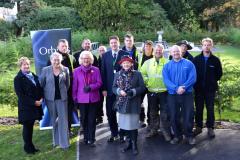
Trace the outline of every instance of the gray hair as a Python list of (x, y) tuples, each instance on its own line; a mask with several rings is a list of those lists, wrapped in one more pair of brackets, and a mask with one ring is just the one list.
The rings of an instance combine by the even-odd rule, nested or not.
[(172, 51), (174, 48), (178, 48), (179, 51), (182, 52), (180, 47), (177, 45), (173, 45), (170, 49), (170, 53), (172, 53)]
[(84, 57), (82, 56), (88, 55), (90, 57), (91, 61), (90, 63), (93, 64), (94, 60), (93, 54), (89, 51), (84, 51), (82, 52), (81, 53), (79, 59), (79, 64), (81, 65), (83, 62), (82, 58)]
[(99, 51), (99, 48), (103, 48), (105, 51), (106, 53), (107, 49), (106, 46), (102, 45), (100, 45), (98, 49)]
[(24, 62), (28, 62), (30, 65), (30, 61), (28, 57), (21, 57), (18, 61), (18, 66), (21, 67)]
[(52, 61), (54, 57), (58, 57), (60, 60), (61, 62), (63, 59), (63, 58), (61, 54), (57, 52), (55, 52), (51, 54), (50, 57), (51, 62)]
[(155, 47), (156, 48), (162, 48), (164, 51), (164, 47), (161, 43), (157, 43)]

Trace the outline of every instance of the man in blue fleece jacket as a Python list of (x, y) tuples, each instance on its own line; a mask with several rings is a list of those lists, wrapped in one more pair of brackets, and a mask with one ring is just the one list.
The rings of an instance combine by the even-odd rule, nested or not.
[[(172, 129), (173, 129), (174, 137), (170, 142), (172, 144), (177, 144), (182, 138), (182, 134), (184, 134), (188, 141), (188, 143), (192, 145), (195, 144), (195, 140), (193, 137), (193, 132), (192, 132), (194, 121), (194, 106), (192, 90), (193, 92), (193, 86), (196, 81), (196, 70), (194, 64), (190, 61), (186, 59), (182, 58), (182, 55), (180, 47), (175, 45), (171, 47), (170, 52), (173, 58), (164, 67), (162, 72), (163, 76), (163, 80), (166, 87), (168, 91), (168, 108), (170, 116), (170, 121)], [(181, 126), (180, 118), (183, 117), (183, 123), (181, 128)], [(183, 133), (181, 133), (182, 128), (183, 127)]]

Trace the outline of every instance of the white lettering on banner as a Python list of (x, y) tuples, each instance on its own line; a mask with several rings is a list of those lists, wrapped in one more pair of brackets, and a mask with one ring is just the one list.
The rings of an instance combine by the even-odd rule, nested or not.
[(49, 48), (43, 47), (39, 48), (39, 52), (42, 56), (43, 55), (49, 54), (49, 55), (57, 51), (56, 50), (56, 49), (51, 46), (51, 48), (47, 49)]

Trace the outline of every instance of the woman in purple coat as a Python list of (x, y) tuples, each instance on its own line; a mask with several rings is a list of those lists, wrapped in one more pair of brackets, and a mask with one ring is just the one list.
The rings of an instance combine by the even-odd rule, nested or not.
[(102, 84), (102, 82), (100, 72), (98, 68), (93, 66), (92, 66), (94, 59), (92, 53), (88, 51), (83, 51), (79, 57), (79, 61), (80, 67), (79, 67), (74, 70), (73, 77), (73, 83), (72, 94), (74, 102), (77, 103), (80, 109), (81, 119), (80, 118), (82, 126), (83, 124), (84, 136), (84, 140), (85, 144), (88, 144), (93, 147), (95, 146), (94, 142), (95, 142), (96, 119), (96, 112), (98, 103), (100, 99), (99, 90)]

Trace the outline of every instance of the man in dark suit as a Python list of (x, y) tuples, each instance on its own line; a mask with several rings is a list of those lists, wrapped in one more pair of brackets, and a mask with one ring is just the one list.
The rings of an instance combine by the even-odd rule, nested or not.
[(111, 49), (104, 54), (103, 53), (102, 60), (101, 69), (103, 85), (103, 96), (106, 96), (106, 110), (109, 124), (111, 132), (111, 136), (108, 140), (108, 142), (112, 142), (116, 140), (118, 137), (118, 127), (116, 115), (116, 111), (113, 108), (113, 103), (115, 102), (116, 98), (112, 91), (112, 87), (114, 78), (114, 74), (119, 71), (121, 67), (118, 63), (121, 59), (121, 57), (125, 55), (129, 55), (128, 53), (122, 50), (119, 50), (120, 42), (118, 36), (112, 36), (109, 38), (109, 42)]

